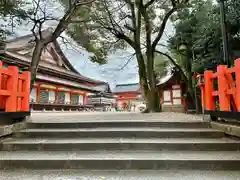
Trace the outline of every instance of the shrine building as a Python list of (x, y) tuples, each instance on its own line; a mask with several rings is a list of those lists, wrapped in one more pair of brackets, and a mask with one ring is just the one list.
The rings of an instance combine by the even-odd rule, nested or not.
[(185, 85), (183, 84), (181, 80), (181, 76), (176, 70), (170, 69), (169, 70), (166, 75), (158, 79), (158, 81), (156, 85), (160, 96), (160, 101), (162, 105), (163, 111), (174, 112), (187, 112), (187, 106), (185, 98), (183, 94), (184, 94)]
[[(48, 45), (43, 51), (38, 69), (35, 83), (33, 88), (31, 92), (31, 98), (30, 102), (32, 110), (80, 110), (88, 106), (88, 96), (96, 94), (102, 92), (110, 92), (109, 84), (105, 82), (89, 78), (84, 76), (77, 71), (72, 65), (61, 50), (60, 46), (56, 40)], [(3, 55), (4, 58), (1, 60), (3, 63), (3, 67), (6, 67), (10, 65), (15, 65), (19, 67), (19, 70), (28, 68), (31, 62), (32, 55), (34, 48), (35, 43), (34, 42), (35, 37), (31, 34), (14, 39), (6, 42), (5, 47), (5, 51)], [(44, 35), (45, 31), (42, 32)]]
[(114, 90), (113, 89), (113, 93), (116, 97), (116, 102), (118, 107), (122, 107), (122, 108), (126, 106), (126, 105), (131, 106), (135, 105), (136, 106), (143, 103), (143, 98), (141, 90), (140, 85), (139, 83), (134, 83), (130, 84), (117, 84)]

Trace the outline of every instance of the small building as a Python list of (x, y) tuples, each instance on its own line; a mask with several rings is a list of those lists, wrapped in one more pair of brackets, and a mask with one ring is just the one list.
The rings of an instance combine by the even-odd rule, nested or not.
[(100, 92), (100, 93), (88, 96), (89, 104), (94, 105), (96, 107), (112, 106), (116, 103), (116, 100), (114, 96), (112, 95), (114, 94), (104, 92)]
[(181, 76), (177, 71), (170, 69), (169, 70), (165, 76), (161, 78), (158, 79), (157, 87), (159, 91), (160, 95), (160, 99), (162, 106), (163, 111), (174, 112), (186, 112), (187, 110), (185, 99), (183, 95), (184, 88), (185, 88), (183, 83), (181, 83)]
[[(82, 109), (87, 106), (88, 102), (88, 94), (96, 94), (102, 92), (109, 92), (110, 90), (108, 83), (89, 78), (84, 76), (77, 71), (72, 65), (61, 50), (60, 46), (56, 40), (48, 45), (43, 51), (38, 69), (35, 83), (33, 88), (31, 92), (31, 108), (34, 110), (78, 110)], [(3, 64), (6, 67), (10, 65), (17, 65), (21, 71), (22, 67), (25, 69), (29, 67), (31, 62), (32, 55), (35, 43), (34, 42), (34, 36), (31, 34), (14, 39), (10, 41), (6, 42), (6, 48), (4, 53)], [(42, 34), (46, 33), (46, 31), (43, 31)]]
[(143, 104), (144, 100), (142, 94), (141, 88), (139, 83), (134, 83), (130, 84), (117, 84), (114, 90), (113, 89), (113, 93), (116, 97), (116, 103), (118, 107), (125, 109), (125, 107), (131, 108), (131, 107), (135, 106), (135, 107), (141, 104)]

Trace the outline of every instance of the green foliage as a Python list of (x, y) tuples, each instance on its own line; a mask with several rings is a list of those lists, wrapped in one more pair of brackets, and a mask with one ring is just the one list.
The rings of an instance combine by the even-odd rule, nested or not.
[[(76, 20), (82, 19), (82, 23), (73, 23), (68, 26), (67, 32), (77, 43), (85, 48), (89, 52), (94, 54), (91, 58), (92, 61), (101, 64), (105, 64), (106, 62), (106, 55), (114, 49), (121, 48), (125, 45), (123, 41), (117, 41), (113, 38), (109, 32), (102, 28), (100, 24), (96, 22), (99, 18), (96, 9), (103, 17), (107, 16), (107, 12), (104, 8), (105, 4), (100, 1), (95, 1), (95, 3), (91, 5), (80, 7), (77, 12), (75, 17), (75, 21)], [(69, 1), (67, 0), (60, 0), (60, 1), (67, 10)]]
[(157, 54), (155, 56), (154, 69), (155, 73), (157, 76), (158, 77), (162, 77), (166, 75), (168, 71), (168, 69), (171, 64), (170, 64), (168, 59), (165, 56)]
[[(140, 6), (140, 1), (136, 0), (121, 0), (117, 1), (111, 0), (96, 0), (86, 8), (80, 9), (76, 18), (81, 18), (82, 16), (86, 16), (86, 21), (82, 24), (77, 23), (70, 26), (67, 31), (68, 33), (73, 39), (87, 50), (95, 55), (91, 60), (100, 64), (106, 63), (106, 56), (110, 53), (114, 52), (118, 49), (122, 49), (128, 47), (133, 47), (134, 42), (139, 44), (137, 46), (146, 46), (146, 37), (147, 35), (146, 24), (149, 29), (148, 33), (156, 37), (157, 33), (162, 30), (160, 29), (161, 23), (168, 12), (174, 7), (185, 3), (189, 0), (168, 0), (164, 1), (160, 0), (144, 0), (142, 5)], [(68, 7), (69, 0), (60, 0), (64, 7)], [(140, 42), (136, 42), (136, 34), (140, 34)], [(143, 7), (145, 5), (150, 2), (151, 2), (147, 8)], [(142, 50), (143, 55), (144, 54), (146, 50)], [(138, 47), (141, 52), (142, 47)], [(148, 18), (148, 23), (145, 22)], [(86, 11), (87, 8), (90, 11)], [(157, 42), (161, 39), (161, 35), (160, 38)], [(137, 27), (133, 26), (137, 25)]]
[(0, 39), (5, 39), (6, 36), (11, 34), (12, 33), (11, 29), (21, 23), (23, 19), (25, 19), (27, 13), (23, 8), (27, 3), (23, 0), (1, 0), (0, 3), (0, 21), (5, 23), (1, 23), (0, 28)]
[[(192, 65), (193, 70), (201, 73), (207, 68), (215, 69), (216, 65), (223, 62), (223, 56), (221, 34), (220, 17), (219, 8), (218, 4), (214, 5), (211, 0), (203, 1), (205, 0), (194, 0), (191, 8), (187, 8), (182, 11), (178, 12), (177, 18), (175, 20), (176, 33), (170, 41), (170, 49), (177, 53), (183, 53), (179, 51), (179, 46), (184, 43), (187, 47), (188, 51), (185, 55), (187, 61), (191, 60), (193, 62)], [(227, 30), (229, 35), (230, 55), (231, 58), (236, 56), (235, 51), (239, 50), (239, 45), (240, 39), (239, 35), (240, 25), (239, 15), (240, 15), (238, 8), (240, 4), (240, 0), (228, 0), (226, 6)]]

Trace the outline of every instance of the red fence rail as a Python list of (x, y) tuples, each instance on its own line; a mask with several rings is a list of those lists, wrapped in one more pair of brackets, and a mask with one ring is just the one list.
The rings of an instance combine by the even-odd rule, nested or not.
[(30, 72), (25, 71), (27, 72), (19, 73), (18, 66), (9, 66), (7, 69), (2, 67), (2, 63), (0, 60), (0, 108), (4, 110), (6, 112), (25, 112), (29, 111), (30, 90)]
[[(235, 60), (235, 66), (231, 68), (227, 68), (227, 66), (223, 65), (219, 65), (217, 68), (217, 72), (214, 73), (213, 71), (209, 70), (204, 72), (204, 82), (200, 81), (201, 95), (203, 109), (204, 109), (208, 111), (217, 111), (216, 98), (217, 96), (219, 103), (219, 109), (220, 111), (229, 112), (233, 111), (236, 112), (240, 112), (240, 59), (236, 59), (238, 60)], [(218, 81), (217, 82), (216, 84), (217, 90), (214, 90), (214, 80)]]

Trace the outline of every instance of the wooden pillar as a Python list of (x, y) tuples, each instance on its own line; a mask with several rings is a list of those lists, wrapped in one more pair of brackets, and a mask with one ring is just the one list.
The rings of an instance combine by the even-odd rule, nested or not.
[(22, 85), (23, 93), (23, 97), (21, 107), (21, 111), (29, 111), (30, 109), (30, 82), (31, 76), (30, 72), (23, 72), (22, 74), (24, 78)]
[(170, 91), (170, 97), (171, 103), (173, 106), (174, 101), (173, 103), (173, 88), (171, 86)]
[[(4, 88), (2, 87), (3, 85), (4, 79), (2, 78), (3, 76), (1, 72), (2, 70), (2, 61), (0, 61), (0, 90)], [(0, 109), (4, 109), (5, 108), (4, 97), (0, 95)]]
[(73, 91), (70, 91), (70, 104), (72, 104), (72, 99)]
[(218, 79), (218, 87), (219, 97), (219, 101), (220, 111), (228, 111), (232, 110), (230, 108), (230, 97), (226, 92), (228, 88), (228, 84), (226, 79), (225, 76), (226, 71), (227, 67), (224, 65), (220, 65), (217, 67)]
[(86, 105), (88, 103), (88, 99), (87, 94), (84, 94), (83, 96), (84, 100), (83, 105)]
[(213, 83), (213, 78), (212, 80), (213, 75), (213, 71), (207, 70), (209, 71), (205, 71), (204, 73), (205, 89), (205, 106), (206, 110), (210, 110), (211, 111), (215, 110), (215, 105), (214, 98), (212, 94), (214, 90)]
[(55, 104), (58, 104), (58, 96), (59, 90), (57, 86), (55, 93)]
[[(25, 80), (19, 79), (18, 80), (18, 88), (17, 92), (20, 93), (24, 94), (23, 96), (25, 96), (24, 90), (23, 92), (22, 89), (23, 91), (23, 81)], [(21, 97), (17, 97), (17, 111), (21, 111), (22, 106), (24, 106), (22, 100), (23, 102), (23, 98)]]
[(41, 84), (37, 84), (36, 89), (36, 102), (39, 103), (40, 103), (40, 88)]
[(237, 111), (240, 112), (240, 58), (236, 60), (235, 61), (235, 70), (236, 86), (236, 101)]
[(7, 84), (7, 90), (10, 94), (11, 95), (7, 98), (6, 103), (6, 107), (5, 111), (8, 112), (16, 112), (17, 110), (17, 98), (18, 82), (18, 67), (14, 66), (10, 66), (9, 65), (8, 70), (11, 71), (11, 75), (12, 74), (9, 78)]

